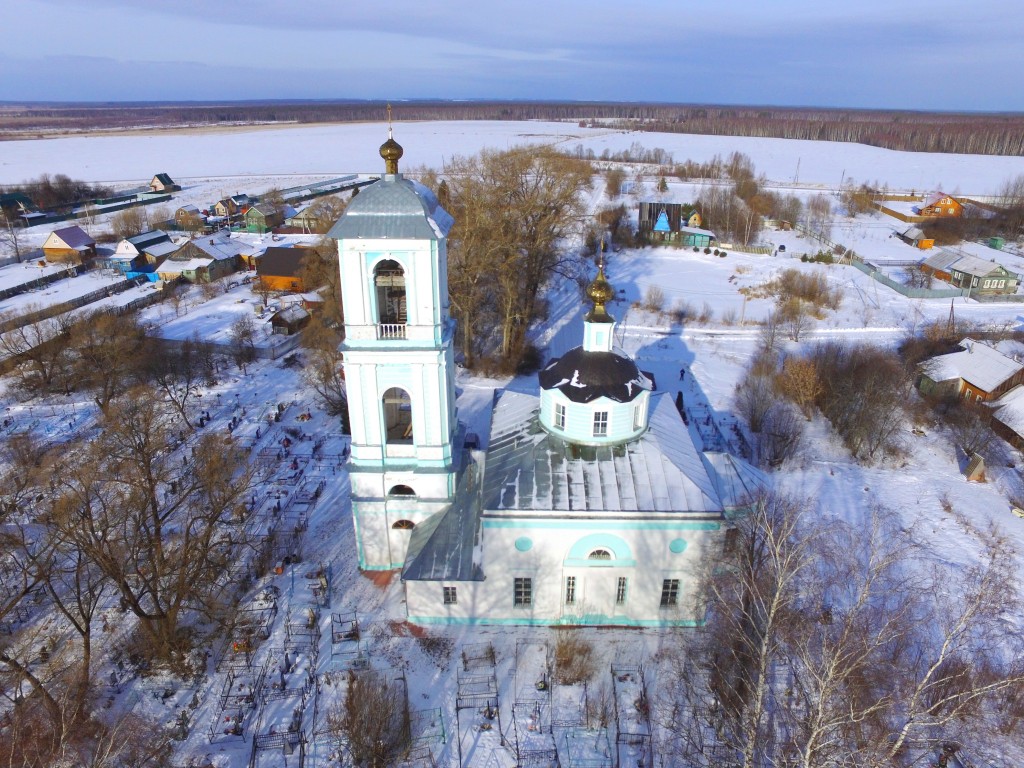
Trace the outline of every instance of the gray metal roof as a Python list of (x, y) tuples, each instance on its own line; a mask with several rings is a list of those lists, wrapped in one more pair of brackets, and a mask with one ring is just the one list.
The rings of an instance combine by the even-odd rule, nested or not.
[(476, 479), (476, 465), (471, 464), (465, 471), (459, 485), (456, 498), (452, 505), (415, 526), (411, 534), (402, 575), (403, 580), (478, 581), (483, 579), (483, 573), (479, 562), (474, 559), (475, 547), (479, 525), (480, 501)]
[(446, 237), (453, 223), (452, 217), (441, 207), (433, 193), (421, 184), (395, 174), (385, 176), (374, 184), (366, 187), (351, 200), (344, 214), (328, 233), (328, 237), (339, 239), (438, 239)]
[(682, 422), (671, 399), (663, 393), (652, 396), (650, 427), (639, 439), (624, 445), (577, 449), (542, 430), (537, 420), (538, 397), (505, 391), (494, 410), (483, 491), (483, 507), (488, 510), (553, 511), (583, 511), (595, 514), (629, 512), (681, 512), (721, 514), (724, 510), (720, 495), (690, 431)]

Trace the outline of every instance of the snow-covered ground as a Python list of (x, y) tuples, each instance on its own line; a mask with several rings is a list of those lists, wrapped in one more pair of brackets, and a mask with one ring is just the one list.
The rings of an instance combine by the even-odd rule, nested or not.
[[(199, 408), (212, 415), (204, 428), (241, 441), (271, 474), (253, 499), (253, 520), (303, 521), (301, 560), (259, 577), (242, 602), (250, 609), (276, 607), (248, 658), (223, 639), (211, 645), (208, 672), (197, 681), (132, 678), (114, 665), (124, 619), (113, 604), (103, 612), (112, 627), (97, 667), (111, 712), (133, 711), (170, 730), (179, 729), (184, 711), (187, 733), (176, 745), (178, 763), (236, 768), (250, 764), (254, 733), (269, 737), (255, 764), (281, 765), (289, 732), (306, 734), (306, 766), (327, 766), (339, 746), (324, 733), (327, 711), (344, 698), (344, 669), (356, 659), (404, 680), (422, 742), (441, 766), (457, 766), (459, 748), (473, 751), (469, 765), (512, 765), (496, 731), (542, 748), (553, 741), (598, 765), (614, 746), (614, 734), (584, 729), (579, 687), (553, 685), (550, 695), (527, 701), (547, 668), (541, 658), (554, 646), (557, 631), (537, 627), (417, 628), (405, 624), (401, 583), (391, 575), (369, 577), (357, 571), (344, 458), (348, 445), (337, 424), (320, 411), (300, 371), (279, 361), (256, 361), (245, 375), (233, 368), (203, 392)], [(787, 247), (783, 256), (754, 256), (731, 251), (724, 257), (671, 248), (629, 249), (609, 255), (608, 274), (620, 297), (609, 310), (618, 320), (618, 343), (654, 376), (661, 391), (683, 388), (694, 415), (726, 427), (733, 423), (731, 396), (756, 348), (759, 322), (772, 309), (770, 299), (746, 297), (740, 289), (757, 288), (787, 267), (821, 274), (844, 294), (840, 307), (817, 321), (800, 344), (836, 337), (892, 345), (925, 322), (949, 316), (950, 300), (907, 299), (848, 266), (801, 263), (798, 256), (821, 246), (796, 232), (765, 231), (763, 242)], [(208, 202), (223, 194), (291, 184), (275, 174), (299, 173), (306, 179), (380, 167), (381, 125), (295, 127), (212, 134), (73, 138), (0, 144), (0, 181), (15, 181), (44, 172), (131, 182), (165, 170), (187, 186), (182, 199)], [(395, 133), (407, 150), (402, 166), (440, 165), (443, 158), (532, 140), (624, 150), (634, 141), (671, 150), (679, 161), (744, 150), (773, 181), (792, 183), (798, 161), (800, 181), (834, 186), (842, 174), (903, 187), (943, 186), (983, 194), (1024, 169), (1024, 158), (923, 155), (841, 144), (613, 132), (564, 124), (426, 123), (398, 125)], [(962, 563), (975, 553), (960, 546), (957, 525), (939, 500), (979, 522), (995, 524), (1024, 553), (1024, 521), (1011, 515), (1010, 498), (1024, 498), (1018, 469), (990, 465), (987, 484), (966, 482), (951, 443), (940, 431), (905, 434), (902, 464), (865, 467), (852, 461), (819, 416), (808, 427), (808, 439), (799, 455), (772, 476), (778, 488), (822, 500), (823, 512), (856, 522), (875, 501), (898, 510), (908, 528), (938, 557)], [(653, 702), (664, 651), (675, 643), (673, 630), (578, 630), (595, 645), (597, 678), (618, 700), (625, 728), (646, 734), (637, 706), (643, 681)], [(223, 340), (233, 319), (259, 302), (246, 284), (211, 297), (193, 288), (177, 312), (167, 304), (154, 305), (142, 315), (167, 337)], [(1, 391), (6, 436), (30, 428), (54, 442), (89, 429), (97, 412), (87, 393), (27, 401), (8, 386)], [(837, 222), (832, 238), (870, 259), (897, 261), (921, 255), (889, 234), (902, 222), (875, 214)], [(462, 649), (492, 645), (499, 712), (479, 706), (456, 710)], [(549, 319), (534, 337), (555, 356), (580, 343), (582, 305), (575, 284), (552, 286)], [(536, 378), (488, 379), (459, 371), (459, 417), (485, 441), (495, 389), (536, 389)], [(1020, 326), (1022, 305), (954, 300), (956, 316), (983, 323)], [(670, 311), (683, 305), (708, 310), (708, 322), (675, 324)], [(358, 641), (336, 637), (332, 615), (358, 617)], [(639, 306), (655, 285), (665, 293), (664, 313)], [(644, 748), (636, 743), (624, 752), (634, 759)], [(694, 186), (669, 191), (686, 200)], [(17, 283), (2, 270), (0, 286)], [(232, 733), (238, 716), (244, 735)], [(1007, 448), (1018, 467), (1022, 457)]]
[[(759, 172), (778, 185), (803, 184), (832, 188), (849, 179), (886, 185), (891, 189), (942, 190), (971, 196), (995, 194), (1002, 182), (1024, 172), (1024, 157), (973, 155), (944, 155), (886, 150), (860, 144), (610, 130), (606, 128), (578, 128), (576, 123), (468, 121), (402, 123), (396, 112), (395, 137), (404, 146), (403, 169), (427, 166), (440, 169), (453, 155), (472, 155), (484, 148), (504, 149), (515, 145), (543, 143), (570, 150), (578, 145), (597, 154), (626, 151), (633, 143), (667, 150), (676, 162), (705, 161), (737, 151), (751, 156)], [(74, 178), (131, 185), (147, 183), (156, 172), (168, 172), (176, 182), (186, 185), (217, 177), (226, 195), (235, 192), (231, 178), (261, 178), (379, 171), (381, 163), (376, 150), (388, 135), (384, 122), (347, 124), (249, 128), (232, 131), (169, 132), (95, 137), (81, 136), (0, 143), (0, 184), (11, 184), (46, 173), (64, 173)]]

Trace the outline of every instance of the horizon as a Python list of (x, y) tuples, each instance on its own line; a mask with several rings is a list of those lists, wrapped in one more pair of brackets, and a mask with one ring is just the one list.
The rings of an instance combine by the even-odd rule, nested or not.
[(462, 0), (448, 0), (441, 12), (412, 2), (337, 4), (314, 0), (286, 10), (270, 0), (225, 0), (212, 15), (204, 6), (157, 0), (142, 5), (128, 0), (27, 0), (4, 10), (8, 34), (0, 60), (7, 75), (0, 89), (0, 102), (22, 104), (214, 103), (327, 100), (555, 101), (913, 111), (1008, 113), (1024, 111), (1024, 100), (1012, 73), (1024, 69), (1024, 9), (1005, 0), (978, 0), (967, 15), (951, 0), (898, 4), (866, 0), (855, 8), (797, 0), (781, 0), (768, 6), (743, 0), (726, 0), (701, 14), (664, 0), (655, 0), (638, 11), (605, 0), (554, 5), (530, 0), (481, 6)]

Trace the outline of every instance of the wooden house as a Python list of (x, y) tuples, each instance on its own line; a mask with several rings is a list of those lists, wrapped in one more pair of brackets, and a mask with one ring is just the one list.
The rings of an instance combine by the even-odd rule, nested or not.
[(921, 364), (917, 384), (922, 395), (939, 397), (954, 396), (981, 402), (987, 402), (1000, 397), (1024, 382), (1024, 365), (1012, 357), (985, 343), (966, 337), (959, 344), (959, 351), (932, 358)]
[(305, 258), (311, 253), (311, 249), (298, 247), (294, 248), (271, 246), (256, 261), (256, 271), (261, 284), (265, 289), (273, 291), (302, 292), (306, 290), (302, 276)]
[(198, 231), (204, 228), (206, 224), (206, 218), (197, 206), (192, 204), (188, 204), (178, 208), (175, 212), (174, 217), (175, 224), (179, 229), (187, 231)]
[(281, 209), (267, 204), (257, 204), (249, 207), (244, 214), (245, 227), (247, 232), (262, 234), (282, 225), (284, 221), (284, 216)]
[(997, 262), (963, 253), (943, 249), (923, 262), (921, 266), (922, 270), (956, 287), (969, 290), (973, 294), (989, 295), (1010, 294), (1016, 293), (1020, 280), (1020, 275), (1013, 273)]
[(85, 260), (93, 258), (97, 255), (95, 240), (77, 225), (54, 230), (45, 240), (42, 247), (45, 258), (51, 261)]
[(179, 246), (172, 242), (168, 234), (160, 230), (153, 230), (128, 238), (122, 239), (117, 245), (113, 255), (97, 259), (97, 264), (130, 275), (155, 272), (156, 265), (177, 251)]
[(923, 201), (919, 209), (919, 215), (923, 216), (944, 217), (960, 217), (963, 213), (964, 205), (955, 198), (942, 192), (938, 192), (933, 194)]
[(239, 270), (249, 246), (231, 238), (229, 233), (222, 232), (211, 236), (204, 235), (189, 241), (157, 267), (157, 273), (162, 280), (182, 280), (194, 283), (211, 282)]
[(169, 192), (181, 190), (181, 186), (175, 183), (167, 173), (159, 173), (154, 176), (149, 185), (150, 190), (154, 192)]

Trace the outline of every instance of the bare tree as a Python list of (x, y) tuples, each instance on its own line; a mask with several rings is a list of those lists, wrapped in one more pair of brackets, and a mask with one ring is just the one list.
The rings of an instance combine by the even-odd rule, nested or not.
[(214, 355), (212, 345), (201, 340), (197, 333), (192, 337), (171, 348), (151, 347), (144, 359), (145, 376), (175, 408), (188, 428), (192, 429), (189, 405), (199, 393), (202, 385), (212, 381), (214, 370)]
[(255, 322), (251, 314), (246, 312), (238, 315), (231, 325), (229, 334), (234, 347), (233, 352), (236, 364), (242, 369), (244, 375), (247, 365), (256, 359), (255, 349), (257, 330)]
[(351, 764), (357, 768), (386, 768), (398, 764), (409, 751), (411, 739), (407, 696), (403, 679), (389, 679), (378, 671), (355, 672), (349, 671), (346, 697), (343, 703), (335, 706), (328, 713), (328, 728), (346, 744)]
[(339, 417), (342, 423), (342, 429), (345, 434), (349, 433), (347, 390), (345, 384), (342, 365), (343, 361), (340, 350), (341, 336), (333, 329), (325, 325), (320, 315), (315, 315), (304, 330), (302, 342), (310, 359), (303, 372), (304, 379), (315, 391), (320, 405), (329, 415)]
[(16, 215), (7, 209), (0, 209), (0, 245), (6, 250), (10, 251), (20, 264), (22, 258), (23, 251), (22, 242), (22, 231)]
[(107, 312), (97, 312), (74, 324), (69, 342), (73, 350), (72, 370), (77, 383), (93, 392), (94, 401), (104, 411), (113, 398), (134, 384), (141, 370), (141, 360), (145, 339), (144, 331), (133, 314), (120, 315)]
[(132, 237), (148, 230), (149, 226), (148, 214), (144, 207), (134, 206), (117, 212), (113, 217), (111, 223), (113, 234), (119, 239)]
[[(57, 391), (70, 391), (69, 371), (71, 358), (68, 342), (71, 333), (72, 323), (69, 314), (65, 313), (51, 318), (11, 328), (0, 333), (0, 350), (4, 357), (14, 358), (17, 362), (17, 373), (20, 385), (26, 392), (33, 393)], [(26, 313), (32, 313), (40, 307), (25, 307)], [(0, 320), (9, 320), (14, 318), (6, 317)]]

